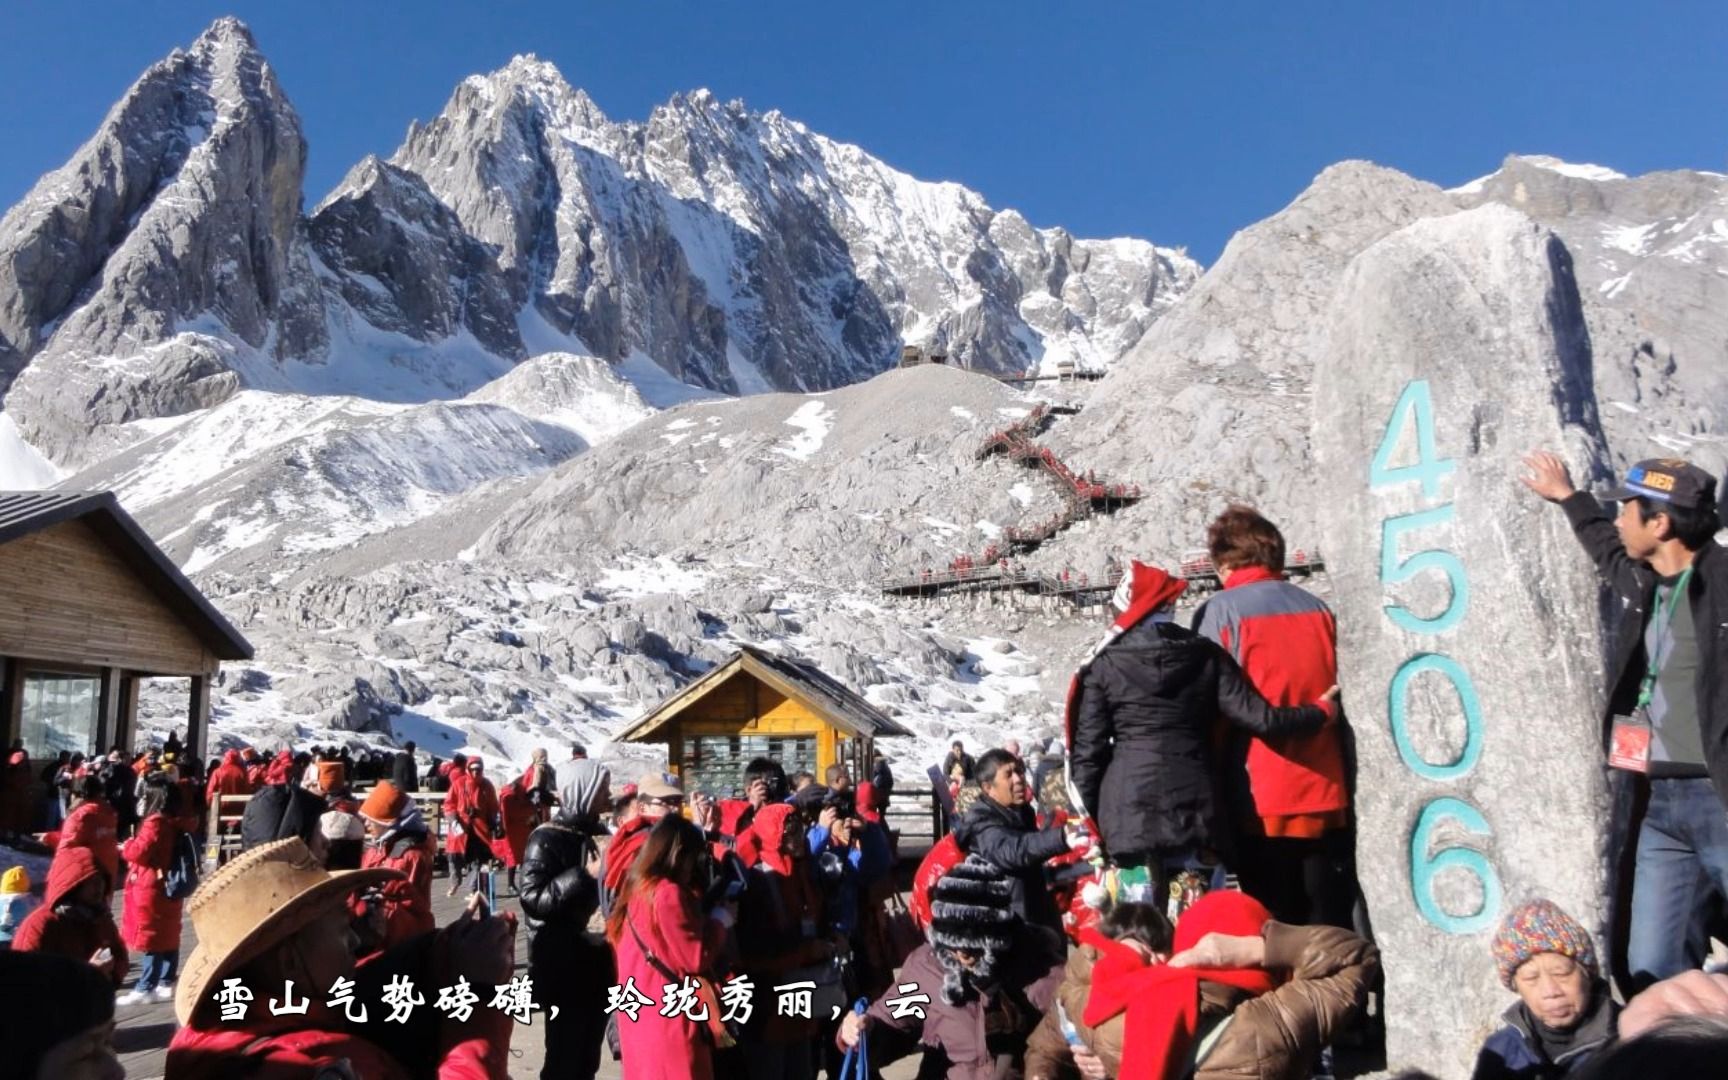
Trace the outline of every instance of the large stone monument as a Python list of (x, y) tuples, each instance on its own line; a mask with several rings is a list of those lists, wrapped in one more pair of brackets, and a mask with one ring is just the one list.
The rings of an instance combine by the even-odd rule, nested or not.
[(1363, 251), (1347, 269), (1321, 330), (1312, 438), (1324, 487), (1324, 552), (1335, 581), (1344, 703), (1359, 742), (1359, 872), (1386, 967), (1389, 1065), (1424, 1068), (1444, 1078), (1468, 1077), (1474, 1053), (1512, 997), (1496, 979), (1488, 942), (1506, 909), (1527, 898), (1547, 896), (1601, 932), (1607, 800), (1599, 738), (1601, 648), (1597, 580), (1561, 513), (1519, 485), (1520, 457), (1531, 448), (1553, 448), (1568, 458), (1580, 486), (1606, 477), (1588, 344), (1569, 255), (1556, 237), (1515, 210), (1491, 206), (1411, 224)]

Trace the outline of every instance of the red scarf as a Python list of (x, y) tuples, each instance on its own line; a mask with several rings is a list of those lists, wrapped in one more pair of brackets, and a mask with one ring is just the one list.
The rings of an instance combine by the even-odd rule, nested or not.
[[(1118, 1015), (1126, 1014), (1119, 1076), (1157, 1080), (1178, 1080), (1187, 1066), (1197, 1032), (1199, 1015), (1199, 984), (1202, 980), (1239, 988), (1257, 997), (1276, 987), (1274, 976), (1259, 968), (1215, 969), (1180, 967), (1150, 963), (1131, 948), (1087, 930), (1082, 939), (1102, 953), (1092, 972), (1092, 986), (1082, 1020), (1092, 1028)], [(1259, 936), (1270, 916), (1264, 907), (1244, 893), (1218, 890), (1199, 899), (1182, 916), (1175, 930), (1174, 951), (1186, 951), (1211, 932), (1242, 936)]]
[(644, 817), (637, 817), (623, 825), (609, 842), (605, 858), (604, 885), (609, 892), (616, 894), (622, 887), (636, 856), (646, 841), (648, 830), (653, 823)]

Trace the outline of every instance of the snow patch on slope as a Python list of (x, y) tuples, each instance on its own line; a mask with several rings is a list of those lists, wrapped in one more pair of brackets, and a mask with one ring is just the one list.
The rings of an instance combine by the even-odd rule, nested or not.
[(783, 422), (787, 425), (801, 429), (799, 434), (792, 436), (786, 445), (776, 447), (774, 451), (795, 460), (806, 461), (821, 448), (831, 428), (834, 414), (826, 402), (816, 400), (804, 404)]
[(58, 483), (64, 474), (24, 439), (10, 416), (0, 411), (0, 490), (24, 491), (42, 489)]

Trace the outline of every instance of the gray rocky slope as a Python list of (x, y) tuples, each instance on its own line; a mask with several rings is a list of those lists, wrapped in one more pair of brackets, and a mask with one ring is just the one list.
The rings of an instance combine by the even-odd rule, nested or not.
[(220, 404), (243, 390), (355, 396), (404, 404), (463, 397), (530, 356), (562, 351), (668, 372), (674, 379), (722, 392), (835, 388), (884, 369), (905, 341), (942, 348), (985, 369), (1016, 370), (1069, 358), (1097, 367), (1114, 361), (1199, 272), (1186, 256), (1137, 240), (1079, 241), (1060, 229), (1039, 230), (958, 185), (921, 182), (773, 112), (760, 115), (702, 92), (676, 97), (644, 123), (612, 123), (549, 64), (527, 57), (461, 83), (441, 116), (412, 128), (391, 161), (364, 160), (309, 214), (302, 213), (306, 143), (298, 117), (245, 26), (222, 18), (191, 46), (150, 68), (67, 165), (46, 176), (0, 223), (0, 389), (8, 418), (32, 449), (62, 469), (84, 468), (160, 432), (153, 425)]

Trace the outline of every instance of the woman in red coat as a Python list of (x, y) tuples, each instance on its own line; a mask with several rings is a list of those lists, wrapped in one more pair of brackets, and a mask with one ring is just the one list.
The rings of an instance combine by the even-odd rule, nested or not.
[[(665, 985), (688, 986), (688, 977), (701, 976), (711, 980), (727, 931), (721, 919), (706, 917), (699, 906), (712, 859), (704, 832), (681, 816), (669, 814), (654, 825), (607, 920), (606, 937), (616, 950), (618, 980), (663, 1003)], [(618, 1023), (624, 1073), (632, 1080), (712, 1080), (714, 1071), (710, 1038), (681, 1008), (668, 1017), (658, 1009), (642, 1007), (634, 1020)], [(720, 1015), (718, 1001), (706, 1001), (706, 1017), (711, 1024)]]
[(118, 882), (120, 856), (117, 815), (105, 797), (99, 776), (91, 771), (73, 779), (72, 790), (77, 801), (60, 831), (56, 857), (69, 848), (83, 848), (89, 850), (105, 875), (110, 893)]
[(468, 864), (481, 864), (491, 857), (495, 834), (494, 823), (501, 813), (495, 787), (485, 778), (482, 758), (468, 757), (462, 773), (452, 773), (451, 787), (444, 803), (444, 813), (450, 824), (446, 839), (446, 853), (450, 863), (452, 882), (447, 895), (455, 895), (466, 882)]
[(39, 951), (67, 956), (82, 963), (91, 963), (117, 987), (123, 982), (129, 963), (128, 954), (108, 907), (111, 888), (92, 851), (84, 846), (59, 850), (49, 867), (42, 904), (21, 923), (13, 939), (12, 948), (19, 952)]
[(397, 870), (404, 876), (354, 897), (352, 905), (355, 915), (362, 915), (373, 909), (380, 910), (384, 924), (381, 950), (389, 949), (420, 934), (431, 932), (437, 927), (431, 899), (434, 847), (423, 815), (417, 803), (388, 780), (378, 782), (358, 811), (365, 823), (368, 836), (361, 864), (361, 869), (383, 868)]
[(516, 869), (522, 860), (529, 836), (539, 821), (537, 808), (532, 800), (524, 778), (518, 778), (503, 788), (499, 795), (503, 829), (503, 835), (495, 840), (492, 846), (494, 855), (506, 865), (508, 875), (507, 886), (514, 893), (516, 889)]
[(160, 771), (146, 776), (142, 810), (144, 816), (136, 834), (124, 844), (122, 852), (128, 864), (122, 916), (122, 938), (129, 949), (142, 954), (140, 975), (132, 991), (118, 999), (121, 1004), (172, 1000), (178, 967), (184, 899), (170, 899), (164, 892), (164, 879), (172, 866), (182, 828), (180, 820), (180, 790)]

